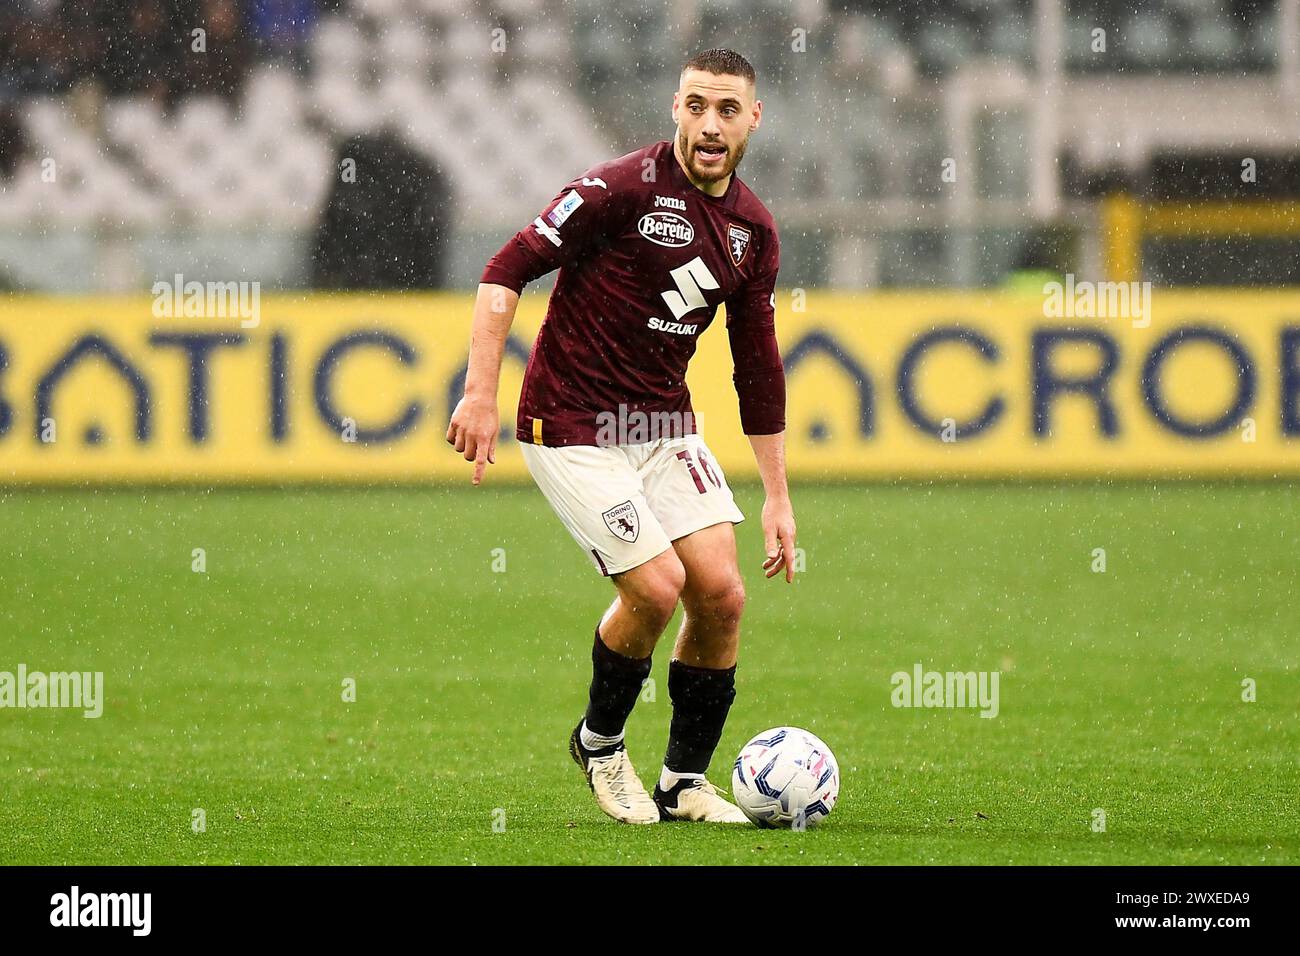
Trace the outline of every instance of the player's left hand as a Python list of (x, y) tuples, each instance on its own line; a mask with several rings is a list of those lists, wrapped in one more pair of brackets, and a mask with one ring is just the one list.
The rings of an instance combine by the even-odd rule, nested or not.
[(785, 568), (787, 583), (792, 583), (794, 575), (794, 563), (796, 528), (791, 503), (788, 498), (779, 499), (768, 496), (763, 506), (761, 520), (764, 533), (766, 557), (763, 563), (766, 578), (771, 578)]

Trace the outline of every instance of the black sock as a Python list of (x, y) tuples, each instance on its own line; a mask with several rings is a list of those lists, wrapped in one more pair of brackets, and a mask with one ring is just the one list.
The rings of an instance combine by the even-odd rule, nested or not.
[(652, 666), (651, 655), (641, 659), (630, 658), (614, 651), (604, 644), (597, 626), (592, 654), (593, 676), (589, 691), (589, 703), (585, 718), (586, 727), (597, 735), (611, 737), (621, 733)]
[(671, 772), (703, 774), (707, 769), (721, 736), (730, 707), (735, 697), (735, 666), (724, 669), (703, 668), (672, 660), (669, 666), (668, 688), (673, 707), (665, 765)]

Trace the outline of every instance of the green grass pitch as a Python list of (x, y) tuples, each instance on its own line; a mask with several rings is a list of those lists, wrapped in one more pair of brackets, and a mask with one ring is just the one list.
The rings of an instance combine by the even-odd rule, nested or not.
[[(1300, 639), (1296, 613), (1300, 525), (1294, 484), (926, 484), (794, 487), (793, 494), (807, 569), (793, 586), (761, 577), (760, 488), (735, 489), (748, 519), (737, 530), (748, 594), (736, 702), (710, 776), (727, 787), (730, 760), (748, 736), (779, 723), (806, 726), (829, 742), (843, 768), (840, 804), (825, 825), (806, 834), (699, 825), (620, 826), (601, 815), (566, 751), (567, 735), (584, 706), (592, 628), (613, 596), (532, 487), (474, 489), (0, 491), (0, 670), (103, 670), (107, 706), (97, 721), (66, 710), (0, 710), (0, 863), (958, 863), (1300, 863)], [(890, 675), (920, 662), (929, 670), (1000, 670), (1000, 715), (891, 707)], [(670, 636), (655, 657), (656, 700), (639, 704), (627, 728), (631, 756), (647, 782), (658, 772), (670, 714), (665, 678)], [(207, 573), (191, 571), (192, 549), (206, 550)], [(1106, 573), (1092, 572), (1093, 548), (1106, 549)], [(1242, 701), (1243, 679), (1256, 680), (1258, 700)], [(343, 679), (356, 679), (356, 702), (342, 701)], [(1106, 832), (1092, 832), (1093, 809), (1106, 811)], [(203, 809), (207, 830), (193, 832), (192, 811)], [(504, 549), (505, 571), (493, 571), (495, 548)]]

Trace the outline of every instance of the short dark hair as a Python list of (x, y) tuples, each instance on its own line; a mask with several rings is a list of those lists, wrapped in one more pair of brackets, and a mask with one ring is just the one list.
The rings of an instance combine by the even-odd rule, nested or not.
[(692, 69), (704, 71), (717, 75), (738, 75), (756, 86), (756, 73), (751, 64), (740, 53), (727, 49), (709, 49), (695, 55), (683, 66), (682, 73)]

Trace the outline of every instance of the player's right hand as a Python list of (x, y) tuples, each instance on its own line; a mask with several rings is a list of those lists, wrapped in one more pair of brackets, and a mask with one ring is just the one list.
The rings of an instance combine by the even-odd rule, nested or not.
[(451, 417), (446, 439), (467, 460), (475, 463), (472, 483), (477, 486), (481, 483), (488, 463), (495, 464), (495, 447), (500, 425), (498, 407), (494, 401), (475, 399), (467, 395), (459, 401)]

